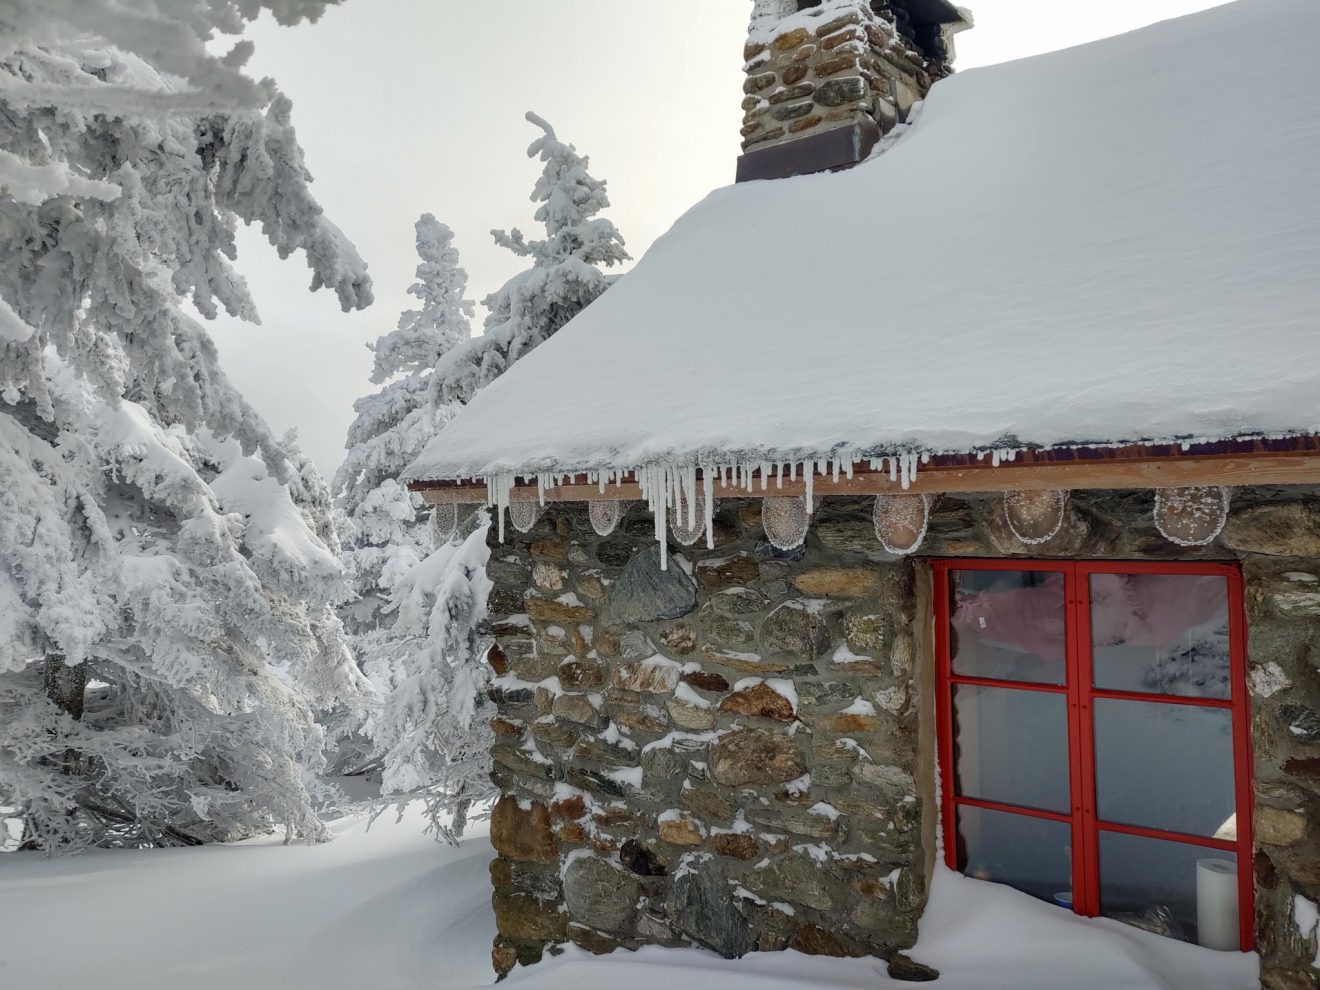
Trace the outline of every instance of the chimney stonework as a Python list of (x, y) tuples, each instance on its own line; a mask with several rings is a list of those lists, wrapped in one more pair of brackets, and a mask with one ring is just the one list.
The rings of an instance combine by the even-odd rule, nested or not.
[(951, 73), (953, 33), (969, 26), (968, 14), (942, 0), (775, 0), (756, 0), (745, 52), (743, 151), (738, 168), (738, 181), (782, 177), (851, 166), (868, 156), (880, 137), (906, 118), (913, 104), (924, 97), (935, 80)]

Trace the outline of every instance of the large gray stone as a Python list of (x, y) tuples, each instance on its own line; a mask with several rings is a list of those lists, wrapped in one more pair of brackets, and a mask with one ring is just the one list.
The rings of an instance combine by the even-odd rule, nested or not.
[(1238, 551), (1275, 556), (1320, 557), (1320, 509), (1313, 501), (1266, 504), (1234, 512), (1227, 522), (1219, 540), (1225, 546)]
[(804, 855), (792, 854), (776, 859), (763, 868), (750, 871), (741, 877), (743, 885), (757, 894), (770, 901), (786, 901), (822, 911), (828, 909), (832, 903), (830, 892), (823, 880), (824, 876), (819, 865), (815, 861)]
[(766, 617), (761, 626), (760, 635), (761, 651), (765, 656), (775, 658), (787, 658), (799, 661), (810, 662), (824, 655), (828, 650), (831, 642), (829, 632), (823, 617), (798, 603), (789, 602), (777, 608)]
[(563, 884), (564, 898), (572, 918), (588, 926), (606, 931), (621, 931), (633, 916), (641, 888), (633, 877), (602, 859), (594, 856), (585, 856), (574, 861), (565, 871)]
[(666, 905), (666, 912), (676, 927), (696, 942), (728, 958), (738, 958), (753, 950), (755, 943), (746, 921), (735, 905), (728, 883), (718, 869), (711, 862), (704, 862), (674, 881)]
[(660, 621), (679, 618), (693, 611), (697, 605), (696, 585), (683, 569), (671, 563), (667, 570), (662, 570), (660, 564), (660, 547), (654, 546), (637, 554), (630, 559), (616, 582), (611, 586), (601, 615), (607, 625), (618, 626), (632, 623)]

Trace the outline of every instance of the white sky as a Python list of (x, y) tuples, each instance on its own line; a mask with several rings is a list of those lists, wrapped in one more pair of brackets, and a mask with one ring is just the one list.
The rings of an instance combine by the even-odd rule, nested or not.
[[(731, 181), (739, 147), (742, 49), (750, 3), (742, 0), (347, 0), (315, 25), (283, 30), (264, 20), (250, 31), (258, 49), (250, 67), (255, 74), (273, 76), (295, 103), (294, 119), (322, 204), (367, 258), (375, 282), (376, 304), (363, 313), (341, 314), (332, 293), (306, 293), (310, 275), (299, 257), (282, 263), (256, 231), (241, 231), (239, 264), (262, 312), (263, 327), (222, 319), (211, 324), (229, 375), (278, 431), (297, 426), (305, 449), (328, 476), (338, 465), (354, 399), (370, 390), (368, 342), (390, 328), (412, 300), (406, 293), (415, 265), (412, 224), (426, 210), (454, 228), (476, 301), (493, 291), (522, 264), (490, 241), (491, 227), (533, 226), (529, 195), (539, 167), (524, 155), (536, 132), (521, 118), (534, 109), (591, 159), (593, 173), (610, 181), (611, 213), (635, 258), (706, 192)], [(976, 27), (958, 37), (958, 67), (964, 69), (1063, 48), (1218, 4), (1219, 0), (962, 0), (975, 11)]]

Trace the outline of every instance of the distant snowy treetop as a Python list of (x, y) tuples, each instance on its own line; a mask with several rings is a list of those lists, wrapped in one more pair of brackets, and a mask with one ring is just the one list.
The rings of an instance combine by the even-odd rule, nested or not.
[[(1320, 432), (1320, 31), (1320, 5), (1311, 0), (1249, 0), (1077, 48), (965, 73), (939, 82), (913, 124), (871, 160), (849, 171), (719, 189), (683, 217), (613, 289), (475, 399), (408, 470), (415, 480), (760, 461), (780, 462), (904, 451), (963, 452), (991, 447), (1153, 441)], [(1244, 53), (1266, 51), (1271, 65), (1268, 84), (1226, 83)]]

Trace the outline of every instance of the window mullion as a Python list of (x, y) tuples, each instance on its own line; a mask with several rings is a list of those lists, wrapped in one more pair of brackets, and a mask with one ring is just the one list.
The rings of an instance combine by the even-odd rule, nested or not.
[(1068, 655), (1070, 700), (1069, 713), (1070, 737), (1070, 768), (1073, 799), (1074, 886), (1074, 911), (1093, 917), (1099, 913), (1098, 878), (1098, 845), (1095, 821), (1094, 746), (1090, 691), (1092, 679), (1090, 648), (1089, 598), (1086, 571), (1074, 562), (1065, 576), (1068, 633), (1066, 639)]

